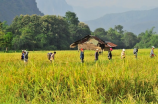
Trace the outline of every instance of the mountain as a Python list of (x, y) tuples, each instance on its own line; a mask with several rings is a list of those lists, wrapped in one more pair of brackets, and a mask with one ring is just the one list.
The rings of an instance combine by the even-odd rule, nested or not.
[(64, 0), (36, 0), (37, 4), (37, 5), (40, 10), (41, 11), (46, 15), (57, 15), (64, 16), (67, 11), (73, 11), (73, 10), (72, 6), (68, 5), (66, 1)]
[(27, 14), (30, 15), (35, 14), (40, 15), (44, 15), (38, 10), (37, 5), (35, 1), (36, 0), (0, 0), (0, 21), (7, 21), (8, 25), (9, 23), (10, 25), (15, 16), (23, 14), (23, 15)]
[[(130, 11), (121, 13), (117, 13), (107, 14), (100, 18), (94, 20), (86, 21), (84, 22), (87, 24), (88, 24), (91, 30), (94, 31), (95, 29), (101, 27), (106, 29), (104, 30), (108, 30), (110, 27), (114, 27), (116, 25), (122, 25), (124, 28), (124, 30), (134, 32), (132, 33), (138, 34), (142, 32), (145, 32), (145, 30), (150, 29), (154, 26), (156, 27), (155, 31), (158, 27), (158, 8), (154, 8), (156, 9), (147, 10), (135, 11)], [(158, 31), (158, 30), (156, 31), (157, 33)]]
[(100, 7), (99, 6), (87, 8), (78, 6), (73, 6), (73, 9), (74, 11), (77, 15), (80, 21), (87, 21), (96, 19), (101, 17), (105, 15), (106, 14), (112, 13), (116, 13), (125, 12), (130, 10), (132, 9), (120, 7), (114, 7), (116, 8), (112, 7), (106, 7), (108, 6)]

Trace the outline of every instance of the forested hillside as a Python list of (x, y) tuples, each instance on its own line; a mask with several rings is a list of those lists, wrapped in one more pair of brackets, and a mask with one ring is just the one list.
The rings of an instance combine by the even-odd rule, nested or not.
[(35, 1), (36, 0), (0, 0), (0, 21), (7, 21), (8, 24), (12, 24), (11, 23), (14, 17), (18, 15), (18, 16), (22, 14), (24, 15), (28, 14), (29, 15), (35, 14), (39, 15), (43, 15), (43, 13), (41, 13), (37, 7), (37, 5)]

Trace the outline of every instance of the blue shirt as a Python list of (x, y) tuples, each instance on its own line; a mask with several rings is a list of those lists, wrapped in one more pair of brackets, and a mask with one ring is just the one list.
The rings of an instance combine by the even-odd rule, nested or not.
[(24, 53), (22, 53), (22, 59), (24, 59)]
[(81, 51), (80, 55), (80, 59), (82, 59), (83, 61), (84, 57), (84, 52)]

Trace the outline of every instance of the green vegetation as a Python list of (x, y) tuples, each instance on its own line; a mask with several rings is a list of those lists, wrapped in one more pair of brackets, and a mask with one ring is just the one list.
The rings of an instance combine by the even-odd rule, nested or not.
[[(57, 50), (62, 50), (69, 49), (69, 45), (73, 42), (87, 35), (88, 33), (90, 36), (90, 31), (89, 27), (85, 23), (79, 22), (78, 18), (77, 18), (75, 13), (71, 12), (67, 12), (65, 16), (65, 17), (58, 16), (52, 15), (39, 16), (37, 15), (24, 15), (16, 16), (13, 21), (11, 25), (9, 26), (6, 25), (6, 22), (3, 22), (1, 26), (5, 28), (0, 29), (6, 33), (5, 38), (3, 35), (3, 40), (6, 40), (7, 37), (7, 42), (6, 41), (2, 43), (1, 44), (2, 47), (10, 47), (10, 49), (15, 50), (27, 49), (30, 50), (50, 50), (52, 49)], [(13, 38), (11, 38), (12, 36), (13, 33)], [(9, 39), (10, 42), (8, 42)], [(9, 37), (10, 35), (10, 39)]]
[(145, 34), (143, 31), (142, 33), (138, 35), (139, 43), (136, 44), (136, 46), (143, 48), (147, 48), (151, 46), (151, 45), (155, 45), (157, 48), (158, 46), (157, 42), (158, 44), (158, 34), (157, 34), (153, 31), (154, 27), (152, 29), (148, 30), (146, 30)]
[(118, 45), (117, 49), (118, 48), (131, 48), (135, 47), (144, 48), (149, 48), (154, 45), (156, 47), (158, 47), (157, 43), (158, 41), (158, 35), (153, 31), (154, 27), (149, 30), (146, 30), (145, 34), (144, 32), (143, 32), (137, 36), (134, 33), (126, 31), (123, 30), (123, 26), (119, 25), (117, 25), (113, 28), (108, 28), (110, 29), (106, 31), (106, 30), (102, 28), (98, 28), (93, 32), (90, 31), (89, 26), (84, 23), (79, 21), (78, 18), (75, 13), (68, 11), (70, 12), (66, 12), (65, 17), (58, 16), (52, 15), (39, 16), (37, 15), (24, 15), (16, 16), (10, 26), (7, 25), (6, 22), (1, 23), (1, 29), (0, 27), (1, 35), (0, 33), (1, 41), (3, 37), (3, 41), (0, 42), (0, 45), (2, 50), (4, 46), (5, 47), (7, 52), (7, 48), (14, 50), (28, 49), (29, 50), (65, 50), (70, 49), (69, 45), (75, 41), (82, 38), (87, 35), (94, 35), (105, 41), (110, 41)]
[(110, 41), (118, 45), (117, 48), (125, 48), (129, 49), (134, 47), (143, 48), (150, 48), (154, 45), (156, 47), (158, 47), (157, 42), (158, 44), (158, 34), (154, 32), (154, 27), (149, 30), (146, 30), (145, 33), (143, 32), (137, 36), (134, 33), (126, 31), (123, 30), (123, 26), (119, 25), (116, 25), (115, 28), (108, 28), (110, 29), (106, 31), (106, 30), (102, 28), (98, 28), (94, 31), (93, 35), (94, 35), (101, 38), (102, 40), (106, 41)]
[(94, 35), (105, 41), (110, 41), (118, 45), (117, 48), (127, 48), (129, 49), (134, 47), (143, 48), (150, 48), (154, 45), (156, 47), (158, 47), (157, 43), (158, 41), (158, 36), (154, 31), (154, 27), (149, 30), (147, 30), (143, 32), (137, 36), (134, 33), (123, 30), (123, 26), (119, 25), (117, 25), (113, 28), (109, 28), (109, 30), (106, 30), (102, 28), (98, 28), (93, 32), (90, 31), (89, 26), (84, 23), (79, 21), (78, 18), (74, 12), (66, 12), (65, 17), (58, 16), (52, 15), (39, 16), (37, 15), (24, 15), (16, 16), (10, 26), (7, 25), (6, 22), (1, 23), (1, 30), (0, 28), (1, 33), (0, 37), (4, 39), (0, 43), (1, 49), (5, 49), (2, 47), (8, 48), (14, 50), (19, 50), (23, 49), (32, 50), (65, 50), (70, 49), (69, 45), (75, 41), (82, 38), (87, 35)]
[(82, 38), (87, 35), (94, 35), (105, 41), (110, 41), (118, 45), (117, 48), (120, 49), (124, 48), (128, 49), (136, 47), (141, 48), (151, 48), (151, 46), (153, 46), (158, 47), (157, 43), (158, 41), (158, 36), (154, 31), (154, 27), (149, 30), (147, 30), (143, 32), (137, 36), (132, 32), (125, 31), (123, 26), (119, 25), (115, 25), (115, 27), (113, 28), (108, 28), (110, 29), (106, 30), (103, 28), (98, 28), (93, 32), (91, 32), (89, 26), (84, 23), (79, 21), (78, 18), (74, 12), (67, 11), (64, 17), (52, 15), (39, 16), (37, 15), (24, 15), (16, 16), (10, 26), (7, 25), (6, 22), (1, 23), (1, 25), (0, 32), (1, 30), (0, 39), (1, 39), (0, 46), (1, 50), (4, 50), (5, 47), (7, 52), (8, 48), (12, 50), (19, 50), (23, 49), (32, 50), (66, 50), (70, 49), (69, 46), (72, 43)]
[(10, 32), (6, 32), (7, 26), (5, 23), (7, 22), (5, 22), (1, 23), (0, 21), (0, 47), (5, 47), (7, 52), (8, 47), (11, 47), (12, 45), (13, 34)]
[[(20, 60), (21, 53), (1, 53), (0, 68), (0, 103), (9, 103), (13, 104), (22, 103), (20, 104), (27, 103), (63, 103), (68, 104), (85, 103), (89, 104), (108, 103), (116, 104), (129, 103), (138, 103), (142, 104), (147, 103), (156, 103), (158, 100), (157, 98), (158, 94), (158, 78), (157, 80), (158, 74), (157, 68), (158, 66), (158, 61), (156, 57), (151, 59), (149, 55), (150, 51), (149, 49), (140, 49), (138, 55), (138, 59), (134, 59), (133, 50), (126, 50), (126, 56), (125, 60), (120, 59), (120, 55), (122, 50), (113, 50), (113, 60), (109, 61), (107, 57), (107, 52), (105, 52), (99, 56), (99, 60), (96, 64), (94, 61), (94, 51), (85, 51), (85, 63), (81, 64), (79, 57), (80, 53), (76, 51), (58, 51), (55, 57), (55, 61), (52, 63), (49, 62), (46, 56), (47, 52), (29, 52), (29, 61), (26, 66), (23, 61)], [(155, 50), (155, 54), (158, 54), (158, 50)]]
[[(158, 73), (157, 69), (158, 65), (157, 57), (153, 58), (149, 57), (150, 49), (139, 49), (138, 59), (135, 59), (133, 55), (133, 50), (126, 49), (126, 57), (123, 61), (120, 57), (121, 50), (116, 50), (112, 51), (113, 59), (109, 61), (107, 57), (107, 52), (105, 52), (99, 56), (99, 61), (95, 62), (94, 59), (94, 51), (85, 51), (85, 61), (82, 65), (79, 58), (80, 53), (76, 51), (57, 51), (54, 62), (50, 63), (46, 56), (48, 52), (44, 51), (29, 51), (29, 60), (27, 64), (20, 60), (21, 53), (0, 53), (0, 99), (0, 103), (22, 104), (25, 103), (64, 103), (85, 103), (89, 104), (94, 103), (113, 103), (119, 104), (126, 103), (158, 103)], [(154, 27), (141, 33), (137, 36), (132, 32), (125, 31), (121, 25), (117, 25), (113, 28), (106, 30), (102, 28), (98, 28), (93, 32), (90, 31), (89, 26), (84, 23), (79, 21), (75, 13), (68, 11), (70, 12), (66, 12), (65, 17), (50, 15), (41, 16), (37, 15), (25, 15), (15, 16), (17, 14), (11, 15), (15, 17), (10, 26), (5, 23), (7, 22), (0, 22), (0, 50), (19, 50), (23, 49), (32, 50), (68, 50), (71, 43), (87, 35), (94, 35), (105, 41), (110, 41), (118, 45), (118, 48), (131, 48), (135, 47), (144, 48), (151, 48), (153, 45), (158, 48), (158, 34), (153, 31)], [(28, 11), (34, 13), (31, 8), (20, 4), (25, 4), (32, 3), (31, 0), (16, 0), (18, 3), (14, 0), (9, 3), (8, 8), (1, 12), (5, 14), (10, 13), (6, 10), (13, 10), (15, 12), (20, 13), (24, 10), (29, 14)], [(0, 8), (4, 8), (3, 4), (8, 3), (4, 0), (0, 0)], [(7, 16), (5, 19), (12, 18), (11, 16)], [(158, 54), (157, 49), (154, 54)], [(17, 9), (8, 9), (13, 7)]]

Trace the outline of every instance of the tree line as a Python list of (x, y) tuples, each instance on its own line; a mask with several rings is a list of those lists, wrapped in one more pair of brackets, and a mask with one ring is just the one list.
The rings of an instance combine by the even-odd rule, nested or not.
[(154, 27), (153, 29), (147, 30), (138, 35), (138, 36), (131, 32), (128, 32), (123, 30), (123, 26), (119, 25), (117, 25), (113, 28), (108, 28), (110, 29), (106, 31), (105, 29), (101, 28), (97, 28), (94, 32), (90, 31), (90, 30), (89, 26), (84, 23), (79, 21), (78, 18), (74, 12), (66, 12), (65, 16), (64, 17), (53, 15), (47, 15), (43, 16), (35, 15), (24, 15), (16, 16), (11, 24), (11, 25), (8, 26), (6, 22), (0, 22), (0, 49), (2, 50), (6, 49), (7, 52), (8, 48), (12, 50), (19, 50), (23, 49), (32, 50), (66, 50), (70, 49), (69, 45), (75, 41), (87, 35), (94, 35), (100, 38), (105, 41), (110, 41), (118, 45), (117, 49), (118, 48), (131, 48), (135, 47), (144, 48), (148, 48), (152, 46), (152, 45), (157, 46), (158, 36), (157, 34), (153, 32)]
[(138, 36), (131, 32), (125, 31), (123, 30), (123, 26), (119, 25), (117, 25), (113, 28), (108, 28), (110, 29), (106, 31), (104, 28), (97, 28), (93, 33), (93, 35), (97, 36), (104, 40), (110, 41), (118, 45), (117, 48), (126, 48), (128, 49), (136, 47), (139, 48), (151, 48), (154, 44), (154, 46), (158, 47), (158, 33), (157, 35), (155, 31), (154, 33), (154, 28), (153, 26), (150, 30), (146, 30), (146, 31), (139, 34), (138, 35)]

